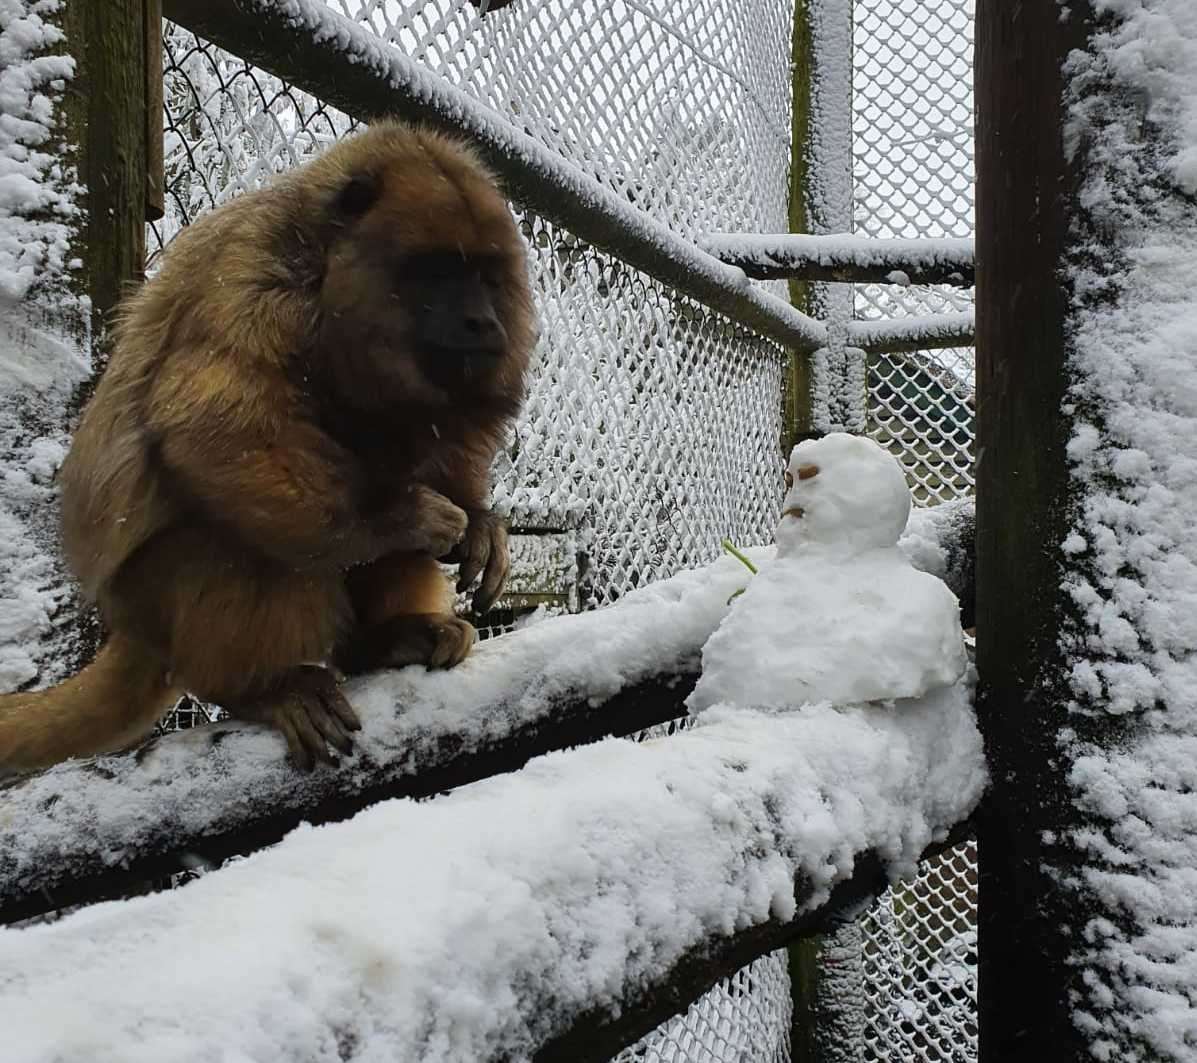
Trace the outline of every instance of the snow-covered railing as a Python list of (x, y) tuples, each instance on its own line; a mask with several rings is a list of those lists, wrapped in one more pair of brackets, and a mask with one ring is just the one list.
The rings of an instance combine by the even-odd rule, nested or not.
[(754, 286), (740, 269), (726, 265), (608, 189), (576, 166), (363, 26), (314, 0), (163, 0), (164, 16), (361, 120), (395, 114), (458, 134), (465, 134), (509, 186), (508, 191), (519, 204), (567, 228), (576, 235), (736, 321), (796, 350), (810, 351), (825, 345), (826, 328), (785, 301)]
[(844, 234), (812, 235), (747, 233), (711, 234), (699, 241), (699, 246), (725, 263), (741, 268), (750, 277), (758, 279), (794, 278), (813, 281), (899, 284), (944, 284), (971, 288), (975, 282), (973, 240), (960, 238), (918, 239), (873, 238)]
[[(80, 1058), (97, 1061), (137, 1058), (181, 1062), (227, 1056), (264, 1060), (352, 1058), (358, 1044), (372, 1057), (409, 1061), (602, 1060), (684, 1007), (730, 970), (859, 907), (950, 837), (980, 797), (982, 752), (965, 685), (955, 685), (903, 706), (812, 707), (790, 715), (711, 709), (690, 732), (641, 744), (612, 740), (543, 758), (519, 774), (490, 779), (429, 802), (384, 802), (345, 823), (295, 832), (274, 848), (178, 890), (100, 908), (57, 924), (26, 929), (5, 943), (6, 968), (20, 975), (0, 992), (0, 1026), (25, 1059)], [(146, 1016), (146, 1000), (187, 1001)]]
[(957, 313), (913, 316), (889, 320), (858, 320), (848, 324), (847, 345), (872, 353), (898, 353), (949, 347), (972, 346), (975, 342), (975, 314), (971, 311)]
[[(703, 645), (727, 612), (729, 596), (745, 582), (746, 570), (726, 557), (714, 565), (645, 587), (604, 610), (549, 619), (484, 643), (462, 666), (450, 672), (426, 673), (414, 668), (353, 682), (347, 691), (365, 723), (353, 755), (334, 768), (303, 776), (287, 766), (275, 733), (226, 722), (162, 737), (134, 753), (63, 765), (4, 789), (0, 851), (0, 923), (79, 902), (119, 895), (137, 882), (262, 848), (300, 824), (342, 820), (386, 798), (426, 796), (516, 768), (546, 751), (628, 733), (685, 715), (684, 700), (694, 684)], [(913, 512), (900, 546), (915, 566), (942, 577), (962, 600), (962, 622), (972, 624), (972, 505), (964, 501)]]

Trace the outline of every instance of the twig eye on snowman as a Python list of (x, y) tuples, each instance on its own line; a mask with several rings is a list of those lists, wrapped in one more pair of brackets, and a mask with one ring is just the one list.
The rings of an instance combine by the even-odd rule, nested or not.
[(692, 715), (718, 704), (778, 712), (821, 701), (841, 706), (869, 703), (895, 703), (958, 683), (968, 670), (958, 599), (940, 579), (913, 568), (897, 546), (911, 512), (911, 497), (902, 468), (895, 458), (873, 440), (844, 433), (833, 433), (795, 446), (786, 473), (786, 493), (776, 534), (776, 557), (760, 566), (702, 650), (702, 674), (687, 704)]

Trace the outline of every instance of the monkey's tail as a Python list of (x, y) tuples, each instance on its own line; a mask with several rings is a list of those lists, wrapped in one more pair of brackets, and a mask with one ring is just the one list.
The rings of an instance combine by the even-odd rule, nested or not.
[(53, 687), (37, 691), (0, 695), (0, 777), (44, 768), (71, 757), (80, 757), (119, 750), (147, 734), (182, 693), (168, 682), (161, 658), (135, 642), (116, 634), (101, 648), (95, 659), (78, 674)]

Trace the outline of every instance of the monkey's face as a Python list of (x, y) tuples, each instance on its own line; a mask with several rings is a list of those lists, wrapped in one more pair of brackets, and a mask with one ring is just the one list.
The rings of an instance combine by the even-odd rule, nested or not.
[(335, 194), (332, 210), (335, 222), (321, 287), (321, 352), (341, 400), (359, 409), (378, 409), (404, 401), (436, 406), (472, 399), (499, 398), (519, 393), (533, 340), (531, 304), (524, 247), (505, 201), (469, 156), (439, 138), (408, 136), (372, 166), (349, 176)]

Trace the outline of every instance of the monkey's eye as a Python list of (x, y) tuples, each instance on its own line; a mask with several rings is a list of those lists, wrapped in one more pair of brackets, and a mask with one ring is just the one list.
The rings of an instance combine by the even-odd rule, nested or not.
[(338, 194), (335, 208), (342, 214), (348, 217), (359, 217), (368, 211), (378, 199), (380, 191), (377, 179), (368, 175), (356, 175), (349, 179)]

